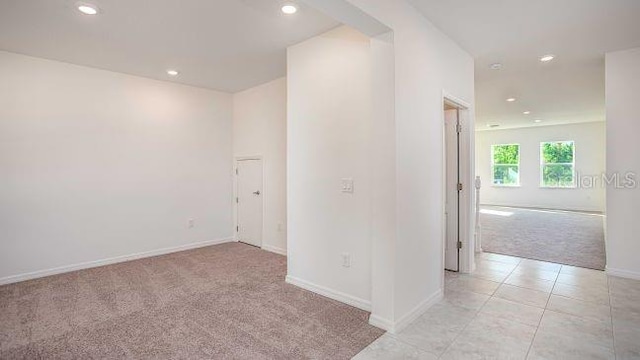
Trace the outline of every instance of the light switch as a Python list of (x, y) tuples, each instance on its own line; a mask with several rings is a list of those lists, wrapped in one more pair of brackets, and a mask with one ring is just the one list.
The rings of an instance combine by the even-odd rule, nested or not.
[(346, 268), (352, 267), (351, 266), (351, 255), (348, 253), (342, 253), (342, 266)]
[(341, 181), (341, 191), (344, 193), (353, 193), (354, 191), (354, 183), (352, 178), (343, 178)]

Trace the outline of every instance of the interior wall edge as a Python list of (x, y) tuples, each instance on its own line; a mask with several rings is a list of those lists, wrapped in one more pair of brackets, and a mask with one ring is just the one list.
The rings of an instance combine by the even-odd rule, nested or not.
[(369, 318), (369, 324), (389, 332), (393, 334), (394, 325), (393, 321), (382, 317), (375, 314), (371, 314)]
[(279, 247), (268, 245), (264, 245), (263, 243), (262, 247), (262, 251), (263, 250), (275, 253), (280, 255), (287, 256), (287, 250)]
[(442, 288), (441, 288), (432, 294), (407, 313), (399, 318), (399, 320), (394, 323), (392, 329), (388, 330), (390, 333), (394, 334), (399, 332), (406, 328), (407, 326), (420, 317), (434, 305), (444, 298), (444, 293)]

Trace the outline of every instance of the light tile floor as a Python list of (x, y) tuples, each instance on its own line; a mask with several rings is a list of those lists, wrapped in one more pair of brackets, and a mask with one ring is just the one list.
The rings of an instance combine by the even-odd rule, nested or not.
[(477, 256), (477, 270), (472, 274), (445, 273), (445, 294), (443, 299), (405, 329), (394, 335), (387, 333), (373, 343), (354, 358), (358, 360), (375, 359), (575, 359), (640, 359), (640, 281), (611, 277), (600, 271), (488, 253), (484, 253)]

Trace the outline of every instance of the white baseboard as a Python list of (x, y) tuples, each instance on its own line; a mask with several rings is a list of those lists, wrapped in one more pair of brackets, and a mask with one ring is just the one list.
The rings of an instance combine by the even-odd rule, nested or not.
[(277, 247), (269, 245), (263, 245), (261, 248), (266, 251), (272, 252), (278, 254), (285, 256), (287, 256), (287, 251), (288, 250)]
[(636, 280), (640, 280), (640, 273), (638, 272), (631, 271), (606, 267), (606, 274), (609, 275), (624, 278), (632, 279)]
[(399, 332), (405, 328), (411, 323), (417, 319), (427, 311), (431, 307), (438, 302), (443, 298), (443, 293), (442, 289), (440, 289), (415, 307), (409, 312), (403, 316), (389, 329), (386, 330), (393, 334)]
[(521, 204), (515, 204), (511, 203), (505, 204), (498, 204), (494, 203), (492, 204), (480, 204), (480, 206), (502, 207), (511, 208), (516, 208), (536, 210), (554, 210), (572, 212), (577, 212), (599, 214), (603, 214), (603, 209), (599, 209), (582, 207), (570, 207), (548, 206), (541, 205)]
[(355, 307), (367, 311), (371, 311), (371, 302), (367, 300), (361, 299), (323, 286), (317, 285), (307, 281), (287, 275), (286, 278), (286, 282), (304, 289), (332, 299)]
[(371, 314), (369, 320), (369, 324), (389, 332), (393, 334), (394, 325), (392, 321), (378, 316), (373, 314)]
[(148, 251), (93, 261), (86, 262), (48, 269), (42, 270), (0, 278), (0, 285), (2, 285), (24, 281), (64, 273), (85, 269), (108, 265), (144, 258), (156, 256), (198, 248), (225, 243), (234, 242), (234, 238), (219, 239), (200, 242)]

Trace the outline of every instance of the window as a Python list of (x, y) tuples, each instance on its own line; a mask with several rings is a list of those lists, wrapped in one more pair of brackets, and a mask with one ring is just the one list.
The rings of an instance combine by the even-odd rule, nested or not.
[(562, 188), (575, 187), (575, 147), (573, 141), (560, 141), (558, 142), (542, 142), (540, 147), (541, 151), (540, 159), (541, 163), (541, 187)]
[(500, 186), (519, 186), (519, 173), (520, 155), (519, 151), (520, 147), (518, 144), (502, 144), (500, 145), (492, 145), (492, 163), (493, 185)]

